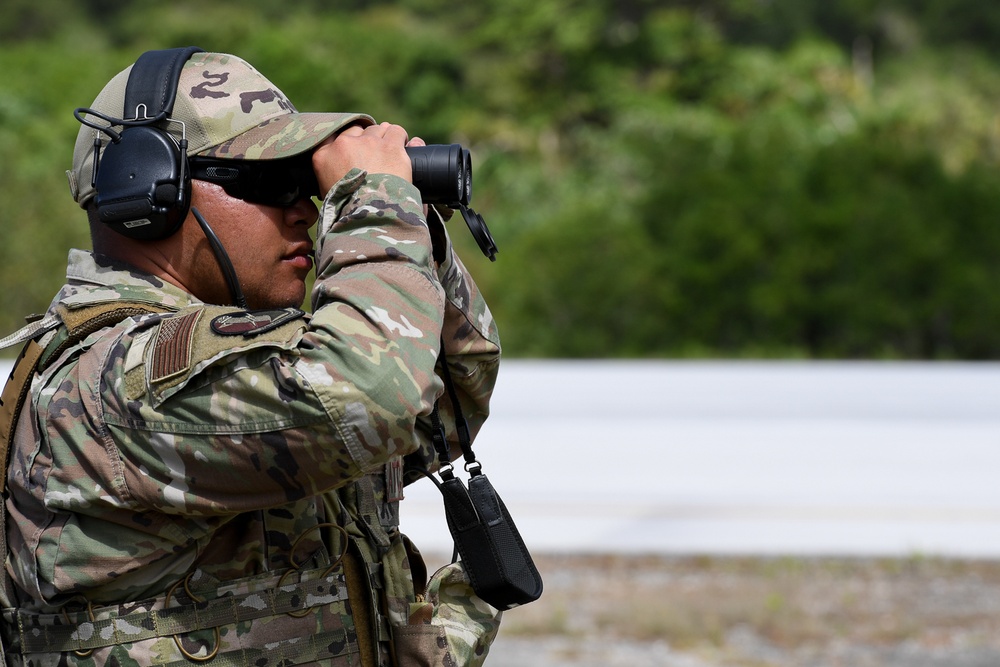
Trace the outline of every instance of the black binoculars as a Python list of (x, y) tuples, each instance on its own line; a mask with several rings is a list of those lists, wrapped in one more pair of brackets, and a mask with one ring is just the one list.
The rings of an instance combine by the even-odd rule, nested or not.
[(482, 216), (469, 207), (472, 194), (472, 164), (470, 152), (459, 144), (406, 147), (406, 151), (410, 158), (412, 169), (412, 181), (419, 191), (425, 204), (438, 204), (459, 210), (477, 243), (485, 256), (494, 262), (497, 248), (490, 232)]

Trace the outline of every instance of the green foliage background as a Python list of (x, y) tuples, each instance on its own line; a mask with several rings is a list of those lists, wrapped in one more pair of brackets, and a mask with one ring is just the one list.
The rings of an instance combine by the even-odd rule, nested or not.
[(501, 250), (494, 265), (483, 259), (458, 220), (452, 232), (492, 304), (509, 355), (571, 357), (758, 357), (1000, 359), (1000, 106), (1000, 5), (970, 0), (481, 0), (477, 2), (268, 0), (212, 1), (5, 0), (0, 11), (0, 333), (17, 329), (26, 313), (42, 311), (62, 281), (66, 250), (87, 245), (85, 217), (69, 197), (64, 177), (78, 127), (71, 110), (88, 105), (104, 83), (146, 49), (192, 44), (242, 55), (282, 88), (301, 110), (361, 111), (401, 124), (431, 143), (459, 141), (472, 149), (476, 168), (474, 206), (487, 217)]

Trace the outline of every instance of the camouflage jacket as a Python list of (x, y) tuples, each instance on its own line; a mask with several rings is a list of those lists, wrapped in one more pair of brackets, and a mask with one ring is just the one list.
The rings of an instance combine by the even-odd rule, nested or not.
[[(324, 200), (318, 232), (311, 316), (294, 309), (250, 313), (202, 303), (169, 283), (90, 253), (71, 251), (67, 283), (48, 312), (62, 317), (92, 306), (117, 302), (148, 305), (162, 312), (133, 316), (91, 335), (54, 358), (35, 379), (15, 434), (8, 472), (8, 571), (15, 586), (17, 611), (4, 614), (21, 632), (4, 631), (5, 641), (23, 655), (23, 664), (49, 664), (41, 647), (74, 648), (67, 655), (89, 662), (125, 656), (137, 664), (171, 661), (174, 642), (182, 655), (242, 650), (238, 662), (356, 664), (356, 634), (340, 556), (355, 548), (371, 583), (376, 639), (388, 641), (384, 615), (405, 624), (408, 604), (420, 599), (405, 588), (410, 566), (397, 524), (402, 457), (433, 460), (426, 419), (444, 387), (435, 367), (442, 342), (473, 435), (485, 420), (499, 361), (499, 339), (489, 311), (471, 278), (448, 244), (445, 261), (437, 265), (416, 189), (399, 178), (353, 171)], [(137, 633), (114, 645), (105, 638), (127, 626), (166, 626), (176, 608), (204, 612), (219, 598), (244, 601), (246, 608), (271, 606), (257, 615), (279, 625), (250, 632), (255, 616), (219, 613), (213, 620)], [(332, 603), (323, 611), (308, 612), (307, 598)], [(58, 327), (41, 338), (43, 347), (64, 333)], [(269, 636), (269, 650), (242, 636)], [(279, 649), (307, 638), (312, 648)], [(292, 596), (282, 608), (275, 590)], [(447, 424), (449, 401), (440, 401)]]

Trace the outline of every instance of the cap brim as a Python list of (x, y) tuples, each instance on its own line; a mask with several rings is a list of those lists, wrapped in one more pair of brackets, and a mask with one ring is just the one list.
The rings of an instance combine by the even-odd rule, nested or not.
[(267, 160), (286, 158), (307, 152), (341, 129), (354, 124), (373, 125), (375, 120), (369, 115), (353, 113), (289, 113), (271, 119), (229, 140), (198, 152), (197, 155), (226, 159)]

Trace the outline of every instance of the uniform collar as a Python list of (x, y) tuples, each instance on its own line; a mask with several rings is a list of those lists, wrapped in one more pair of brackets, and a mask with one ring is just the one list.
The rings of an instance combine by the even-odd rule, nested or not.
[(177, 309), (200, 302), (197, 298), (172, 284), (119, 260), (87, 251), (72, 249), (69, 254), (67, 269), (67, 282), (52, 304), (61, 304), (71, 308), (100, 303), (123, 300), (145, 303)]

